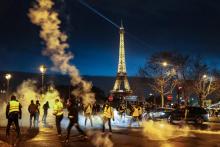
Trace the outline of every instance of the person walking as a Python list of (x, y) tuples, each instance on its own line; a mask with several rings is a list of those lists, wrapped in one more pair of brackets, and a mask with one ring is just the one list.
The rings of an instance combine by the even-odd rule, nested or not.
[(125, 104), (122, 103), (122, 105), (121, 103), (118, 109), (119, 114), (122, 120), (123, 116), (124, 116), (125, 119), (125, 114), (126, 108)]
[(56, 99), (55, 102), (53, 115), (57, 116), (56, 117), (56, 125), (58, 136), (61, 136), (61, 122), (63, 118), (63, 112), (64, 114), (63, 110), (63, 106), (62, 101), (61, 103), (59, 99)]
[[(32, 128), (32, 122), (34, 125), (35, 128), (35, 122), (36, 118), (35, 117), (36, 107), (37, 109), (36, 105), (35, 105), (33, 100), (31, 100), (31, 104), (29, 105), (28, 110), (30, 114), (30, 120), (29, 118), (30, 122), (30, 128)], [(34, 121), (33, 123), (33, 119), (34, 117)]]
[(129, 127), (131, 127), (132, 123), (135, 121), (137, 121), (139, 126), (140, 126), (139, 118), (140, 114), (140, 109), (137, 103), (135, 106), (132, 106), (132, 118), (130, 122)]
[(91, 127), (93, 127), (92, 116), (92, 112), (93, 108), (91, 104), (87, 104), (84, 109), (85, 121), (85, 127), (87, 123), (87, 119), (89, 119), (91, 124)]
[(7, 138), (10, 134), (9, 131), (10, 133), (10, 128), (12, 124), (13, 123), (14, 123), (16, 128), (17, 138), (21, 137), (20, 136), (20, 128), (18, 120), (19, 119), (23, 118), (22, 117), (22, 109), (21, 111), (22, 107), (21, 104), (16, 100), (16, 96), (12, 95), (11, 98), (11, 99), (7, 105), (6, 110), (6, 117), (8, 120), (8, 122), (6, 130), (6, 136)]
[(114, 122), (114, 117), (113, 106), (112, 108), (109, 102), (110, 101), (106, 101), (106, 102), (103, 107), (103, 130), (101, 131), (105, 132), (105, 125), (107, 121), (109, 126), (109, 131), (112, 132), (111, 124), (111, 120), (112, 118)]
[(40, 109), (40, 105), (39, 100), (37, 100), (35, 106), (36, 104), (35, 118), (35, 127), (37, 127), (38, 129), (39, 121)]
[(48, 110), (50, 107), (49, 106), (49, 102), (47, 101), (43, 106), (44, 113), (43, 114), (42, 121), (44, 124), (45, 125), (46, 125), (46, 121), (48, 112)]
[(65, 142), (67, 143), (69, 142), (69, 138), (72, 127), (75, 126), (75, 127), (78, 131), (80, 133), (84, 136), (84, 139), (88, 139), (88, 138), (84, 131), (80, 128), (78, 121), (78, 112), (79, 110), (78, 105), (75, 99), (74, 98), (70, 98), (70, 100), (69, 98), (67, 102), (68, 116), (69, 120), (69, 124), (67, 128), (67, 134)]

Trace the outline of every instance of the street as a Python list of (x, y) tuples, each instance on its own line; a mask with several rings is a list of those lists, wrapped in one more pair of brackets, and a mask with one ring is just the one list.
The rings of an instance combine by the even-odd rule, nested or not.
[[(87, 129), (87, 133), (89, 136), (89, 140), (84, 140), (78, 133), (75, 129), (72, 129), (71, 137), (69, 143), (64, 143), (66, 132), (63, 132), (63, 137), (58, 137), (54, 126), (50, 126), (46, 128), (40, 127), (40, 130), (32, 129), (22, 128), (22, 135), (19, 140), (16, 140), (14, 131), (11, 131), (11, 137), (5, 139), (5, 129), (3, 126), (0, 130), (0, 137), (1, 141), (0, 143), (1, 147), (17, 146), (22, 147), (75, 147), (73, 146), (82, 147), (94, 146), (101, 147), (111, 147), (112, 145), (115, 147), (132, 147), (136, 146), (141, 147), (189, 147), (193, 146), (210, 147), (220, 147), (220, 131), (215, 131), (220, 129), (220, 124), (216, 123), (207, 123), (202, 126), (197, 127), (191, 126), (186, 130), (180, 129), (167, 136), (165, 134), (165, 138), (160, 138), (159, 135), (161, 134), (154, 134), (155, 136), (149, 136), (153, 134), (142, 133), (144, 128), (130, 128), (114, 127), (112, 135), (106, 132), (106, 134), (100, 133), (100, 129)], [(159, 131), (163, 132), (162, 128), (155, 128)], [(166, 134), (169, 134), (168, 129)]]

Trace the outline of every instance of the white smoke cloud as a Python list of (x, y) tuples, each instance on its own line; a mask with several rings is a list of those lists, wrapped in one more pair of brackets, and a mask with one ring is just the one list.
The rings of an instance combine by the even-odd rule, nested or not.
[[(12, 93), (17, 97), (17, 100), (21, 103), (22, 107), (22, 118), (20, 121), (20, 125), (23, 126), (29, 127), (29, 117), (30, 115), (28, 111), (28, 107), (30, 104), (32, 99), (35, 103), (38, 99), (41, 105), (40, 108), (40, 121), (43, 115), (43, 110), (42, 108), (44, 103), (49, 102), (50, 108), (48, 111), (48, 119), (52, 119), (54, 117), (52, 114), (52, 110), (55, 100), (60, 98), (60, 96), (59, 92), (55, 89), (50, 89), (45, 92), (45, 94), (41, 94), (37, 87), (37, 82), (29, 79), (29, 80), (22, 81), (24, 82), (18, 86), (16, 92)], [(2, 118), (6, 118), (6, 113), (5, 115), (7, 103), (11, 99), (5, 100), (7, 99), (0, 99), (0, 106), (2, 110), (1, 112), (0, 110), (0, 117)], [(7, 122), (7, 119), (2, 119), (0, 122), (0, 126), (6, 126)]]
[(147, 121), (143, 123), (143, 135), (147, 137), (152, 140), (167, 140), (173, 138), (183, 136), (181, 137), (185, 137), (189, 136), (189, 129), (188, 127), (180, 128), (173, 125), (166, 123), (168, 122), (162, 121), (157, 122), (151, 121)]
[[(96, 132), (94, 136), (93, 134), (92, 140), (92, 144), (96, 146), (97, 147), (113, 147), (114, 144), (113, 143), (110, 138), (109, 134), (102, 134), (101, 132), (97, 132), (97, 134)], [(89, 135), (91, 133), (90, 131)]]
[(73, 91), (73, 93), (76, 97), (80, 97), (83, 98), (83, 102), (84, 104), (93, 103), (95, 102), (95, 97), (94, 93), (91, 92), (92, 86), (93, 85), (89, 82), (85, 81), (82, 79), (78, 70), (76, 67), (70, 64), (70, 60), (73, 59), (73, 54), (70, 52), (66, 51), (66, 50), (69, 46), (67, 42), (67, 36), (65, 33), (61, 32), (60, 27), (61, 22), (59, 18), (58, 17), (58, 13), (53, 10), (53, 6), (54, 4), (53, 0), (35, 0), (38, 2), (33, 6), (35, 7), (31, 8), (28, 15), (31, 20), (32, 23), (37, 25), (41, 27), (40, 36), (45, 42), (46, 46), (46, 47), (43, 51), (43, 55), (49, 56), (54, 65), (54, 68), (60, 71), (64, 74), (66, 74), (66, 73), (71, 77), (71, 81), (72, 85), (79, 87)]

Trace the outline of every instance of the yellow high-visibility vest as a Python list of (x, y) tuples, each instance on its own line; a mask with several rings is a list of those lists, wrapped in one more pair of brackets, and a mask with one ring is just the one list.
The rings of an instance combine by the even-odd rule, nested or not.
[(139, 115), (139, 108), (133, 107), (134, 111), (132, 115), (134, 117), (138, 117)]
[(63, 104), (60, 102), (59, 102), (55, 104), (54, 107), (54, 114), (57, 116), (63, 115), (64, 111), (63, 113)]
[(19, 112), (19, 107), (20, 103), (14, 100), (12, 101), (10, 101), (9, 104), (9, 113), (14, 112)]
[(88, 113), (92, 113), (92, 106), (90, 104), (86, 109), (85, 113), (88, 114)]
[(108, 106), (109, 107), (105, 107), (104, 110), (104, 117), (108, 118), (112, 118), (114, 114), (113, 113), (112, 107)]

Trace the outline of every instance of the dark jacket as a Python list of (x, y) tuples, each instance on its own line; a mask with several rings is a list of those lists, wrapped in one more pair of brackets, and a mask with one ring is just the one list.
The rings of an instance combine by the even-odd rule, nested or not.
[(43, 106), (44, 111), (47, 111), (49, 108), (49, 104), (47, 103), (46, 102)]
[(68, 112), (68, 116), (73, 116), (74, 118), (78, 118), (78, 113), (79, 109), (77, 104), (75, 100), (72, 98), (70, 99), (69, 100), (69, 101), (67, 105), (67, 109), (69, 113)]
[(28, 108), (29, 113), (33, 115), (34, 114), (35, 114), (37, 108), (35, 104), (33, 103), (31, 103)]

